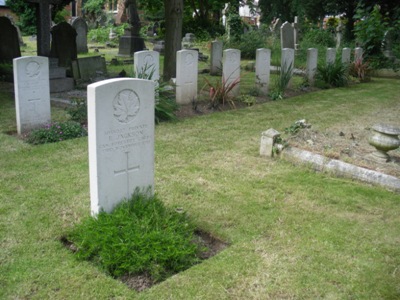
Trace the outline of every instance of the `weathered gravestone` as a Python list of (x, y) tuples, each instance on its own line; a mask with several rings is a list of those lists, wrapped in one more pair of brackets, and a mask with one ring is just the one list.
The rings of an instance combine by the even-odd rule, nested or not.
[(312, 85), (314, 84), (316, 71), (317, 71), (318, 55), (318, 49), (314, 48), (309, 48), (307, 51), (307, 55), (306, 74), (307, 78), (309, 83)]
[(69, 24), (65, 22), (62, 22), (52, 27), (51, 31), (52, 37), (51, 46), (50, 57), (58, 58), (58, 65), (67, 68), (71, 67), (72, 61), (77, 59), (77, 49), (76, 38), (77, 34), (75, 29)]
[(107, 75), (106, 62), (104, 57), (100, 56), (91, 56), (79, 58), (72, 62), (72, 70), (73, 76), (76, 81), (80, 79), (86, 81), (90, 80), (93, 82), (105, 79)]
[(271, 50), (269, 49), (262, 48), (256, 50), (256, 84), (260, 90), (263, 95), (267, 95), (268, 93), (268, 88), (270, 76), (270, 70)]
[(230, 95), (235, 97), (239, 95), (240, 91), (240, 66), (241, 54), (240, 50), (234, 49), (227, 49), (223, 51), (223, 67), (222, 84), (227, 88), (231, 86), (234, 86), (230, 93)]
[(223, 45), (222, 41), (221, 41), (216, 40), (211, 43), (211, 49), (210, 68), (210, 75), (220, 75), (222, 71), (222, 63)]
[(326, 64), (329, 65), (333, 65), (335, 63), (336, 57), (336, 48), (327, 48), (326, 57)]
[(198, 51), (194, 50), (181, 50), (177, 51), (176, 74), (176, 102), (179, 104), (188, 104), (197, 99), (197, 92), (198, 70)]
[(196, 39), (194, 34), (192, 33), (186, 33), (184, 37), (182, 39), (182, 48), (185, 49), (192, 48), (194, 43)]
[(155, 42), (153, 47), (153, 51), (156, 51), (160, 53), (160, 54), (164, 54), (165, 48), (165, 42), (163, 41), (158, 41), (156, 42)]
[(281, 22), (280, 18), (277, 18), (273, 23), (271, 29), (272, 32), (277, 36), (279, 36), (280, 33), (280, 29), (282, 25), (282, 20)]
[(18, 134), (21, 134), (31, 129), (38, 127), (50, 122), (51, 119), (50, 104), (49, 72), (48, 57), (30, 56), (13, 59), (14, 79), (14, 84), (17, 126)]
[(151, 80), (122, 78), (105, 80), (88, 86), (88, 113), (89, 147), (90, 193), (92, 214), (96, 215), (102, 210), (110, 213), (123, 199), (130, 198), (136, 189), (152, 194), (154, 190), (154, 108), (155, 103), (154, 84)]
[(134, 69), (136, 78), (140, 78), (149, 79), (157, 82), (160, 78), (159, 71), (159, 58), (160, 54), (156, 51), (139, 51), (134, 53)]
[(341, 62), (344, 64), (350, 64), (351, 58), (351, 49), (349, 48), (343, 48), (342, 51), (342, 57)]
[(291, 24), (287, 22), (286, 22), (281, 26), (280, 30), (281, 34), (281, 49), (287, 48), (294, 49), (295, 49), (294, 30)]
[(76, 40), (77, 52), (80, 53), (88, 53), (87, 40), (88, 27), (86, 22), (83, 18), (79, 17), (77, 17), (72, 19), (71, 23), (72, 27), (76, 30), (77, 35), (76, 36)]
[(299, 50), (300, 46), (299, 41), (299, 35), (300, 37), (299, 31), (300, 27), (299, 25), (298, 18), (296, 15), (294, 18), (294, 23), (292, 24), (294, 37), (294, 44), (295, 50)]
[(19, 38), (17, 29), (7, 17), (0, 17), (0, 62), (11, 63), (13, 59), (21, 56)]

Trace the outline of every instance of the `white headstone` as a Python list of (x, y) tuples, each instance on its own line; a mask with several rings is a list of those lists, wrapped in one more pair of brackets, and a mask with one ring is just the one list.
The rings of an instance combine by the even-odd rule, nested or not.
[(362, 63), (363, 57), (363, 49), (359, 47), (358, 47), (356, 48), (355, 49), (354, 60), (357, 61), (361, 61)]
[(157, 82), (160, 78), (159, 71), (159, 58), (160, 54), (156, 51), (138, 51), (134, 53), (134, 69), (136, 78), (140, 78), (149, 79)]
[(176, 102), (179, 104), (188, 104), (197, 99), (198, 63), (198, 51), (194, 50), (181, 50), (177, 52), (177, 57), (176, 80)]
[(314, 83), (315, 79), (315, 75), (317, 70), (318, 54), (318, 49), (314, 48), (309, 48), (307, 51), (307, 58), (306, 73), (308, 81), (311, 85)]
[(290, 23), (286, 22), (281, 26), (280, 30), (281, 34), (281, 49), (288, 48), (295, 49), (294, 33), (294, 29)]
[(329, 64), (333, 64), (335, 63), (336, 55), (336, 48), (327, 48), (326, 57), (326, 62), (327, 66)]
[(152, 194), (154, 190), (154, 96), (154, 82), (149, 80), (124, 78), (101, 81), (88, 86), (88, 117), (90, 188), (91, 211), (94, 216), (101, 211), (111, 212), (116, 205), (124, 199), (130, 197), (138, 189)]
[(349, 48), (343, 48), (342, 51), (342, 58), (341, 62), (344, 64), (350, 64), (351, 58), (351, 49)]
[(13, 60), (14, 80), (15, 101), (16, 109), (17, 130), (19, 134), (34, 128), (39, 127), (51, 121), (50, 100), (49, 75), (49, 65), (47, 57), (33, 56), (25, 56)]
[(284, 48), (283, 50), (282, 48), (281, 63), (281, 72), (286, 72), (290, 70), (293, 75), (294, 67), (294, 49), (290, 48)]
[(216, 40), (211, 43), (211, 48), (210, 67), (210, 75), (220, 75), (222, 71), (222, 63), (223, 45), (222, 41), (218, 41)]
[(222, 84), (226, 87), (233, 85), (235, 85), (233, 89), (231, 90), (230, 95), (234, 96), (238, 96), (240, 92), (240, 66), (241, 54), (240, 50), (234, 49), (227, 49), (223, 51), (223, 67)]
[(268, 89), (270, 78), (270, 68), (271, 54), (271, 50), (269, 49), (262, 48), (256, 50), (256, 84), (259, 88), (261, 92), (264, 96), (268, 94)]

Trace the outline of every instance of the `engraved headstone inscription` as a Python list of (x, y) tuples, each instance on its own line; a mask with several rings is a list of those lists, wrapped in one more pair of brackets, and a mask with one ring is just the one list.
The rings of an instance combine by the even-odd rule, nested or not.
[(116, 205), (124, 199), (130, 198), (136, 189), (152, 194), (154, 189), (154, 82), (149, 80), (125, 78), (100, 81), (88, 86), (88, 119), (90, 184), (91, 214), (95, 215), (102, 211), (111, 212)]

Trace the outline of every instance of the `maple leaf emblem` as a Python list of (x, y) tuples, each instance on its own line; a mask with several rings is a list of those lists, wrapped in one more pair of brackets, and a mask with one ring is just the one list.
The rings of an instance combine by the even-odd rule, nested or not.
[(140, 107), (140, 103), (138, 95), (134, 91), (130, 90), (123, 90), (116, 96), (113, 102), (114, 116), (119, 122), (124, 123), (128, 123), (133, 120), (139, 111)]

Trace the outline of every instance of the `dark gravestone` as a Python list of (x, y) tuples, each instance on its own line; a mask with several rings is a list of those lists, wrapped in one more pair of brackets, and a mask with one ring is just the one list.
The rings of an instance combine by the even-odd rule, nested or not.
[(19, 40), (17, 29), (7, 17), (0, 17), (0, 62), (7, 62), (11, 63), (13, 59), (21, 56)]
[(76, 30), (77, 36), (76, 35), (77, 52), (80, 53), (88, 53), (87, 40), (88, 27), (86, 22), (83, 18), (79, 17), (77, 17), (72, 19), (71, 23), (72, 27)]
[(77, 59), (77, 49), (76, 38), (77, 34), (75, 29), (69, 24), (65, 22), (62, 22), (51, 28), (52, 39), (51, 44), (50, 57), (58, 58), (59, 66), (69, 68), (72, 61)]

